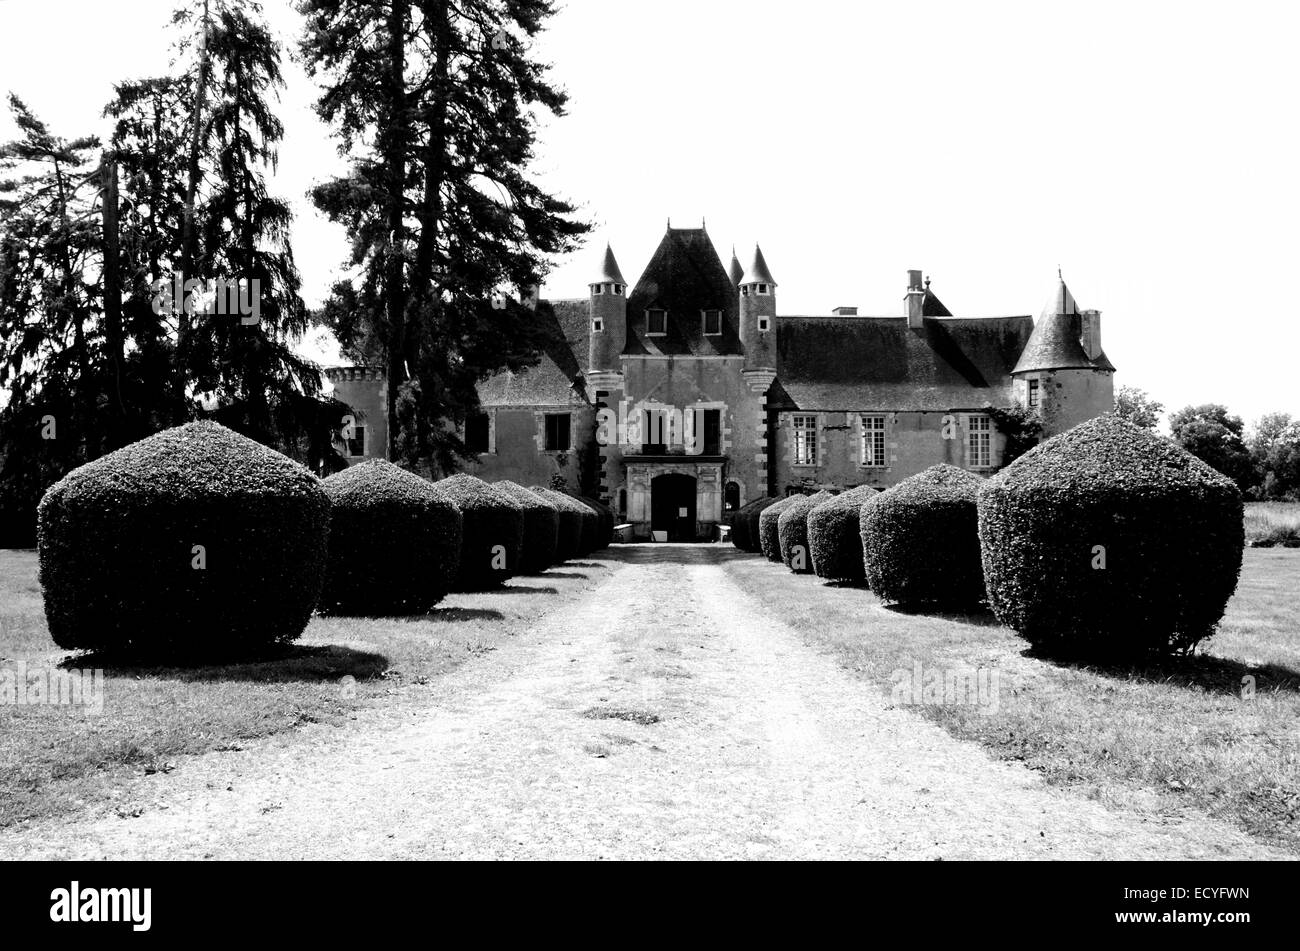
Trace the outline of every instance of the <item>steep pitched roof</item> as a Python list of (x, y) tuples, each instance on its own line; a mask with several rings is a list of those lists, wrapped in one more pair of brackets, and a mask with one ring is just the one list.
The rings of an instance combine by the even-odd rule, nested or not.
[(1013, 399), (1010, 372), (1031, 334), (1032, 322), (1029, 316), (993, 318), (926, 318), (921, 329), (909, 329), (905, 317), (832, 316), (777, 317), (777, 383), (770, 400), (786, 408), (833, 411), (868, 410), (936, 410), (975, 409), (988, 404), (1009, 406)]
[(607, 243), (600, 271), (589, 283), (616, 283), (626, 285), (626, 281), (622, 275), (613, 253), (611, 246)]
[(745, 284), (754, 283), (766, 283), (775, 285), (776, 283), (765, 260), (760, 247), (756, 244), (751, 262), (739, 283)]
[(931, 292), (927, 281), (925, 291), (923, 296), (922, 313), (923, 317), (953, 317), (953, 315), (936, 295)]
[(538, 302), (537, 318), (550, 332), (550, 340), (538, 365), (517, 372), (505, 371), (493, 375), (478, 385), (479, 400), (484, 407), (503, 406), (558, 405), (585, 402), (585, 395), (574, 386), (582, 377), (579, 353), (584, 361), (588, 344), (589, 302), (586, 298)]
[(1089, 359), (1081, 343), (1082, 319), (1076, 302), (1064, 281), (1060, 280), (1057, 289), (1035, 324), (1033, 332), (1013, 371), (1017, 373), (1057, 369), (1086, 369), (1115, 370), (1103, 350), (1095, 360)]
[[(623, 353), (631, 355), (722, 355), (743, 353), (739, 340), (738, 295), (705, 229), (669, 229), (628, 298), (627, 309), (627, 342)], [(662, 336), (647, 336), (646, 312), (649, 308), (667, 310), (667, 333)], [(722, 310), (722, 334), (714, 336), (703, 335), (702, 311), (707, 309)]]
[(728, 273), (733, 285), (737, 286), (741, 283), (744, 274), (744, 270), (738, 259), (733, 245), (731, 261), (728, 267)]

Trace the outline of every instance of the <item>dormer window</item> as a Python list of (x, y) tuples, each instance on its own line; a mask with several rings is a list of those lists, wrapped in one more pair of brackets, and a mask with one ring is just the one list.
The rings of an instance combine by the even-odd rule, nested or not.
[(603, 319), (599, 317), (595, 317), (592, 321), (592, 331), (598, 333), (603, 332)]
[(616, 283), (611, 285), (611, 293), (617, 296), (621, 296), (624, 290), (624, 286)]
[(722, 332), (722, 311), (717, 309), (703, 310), (703, 333), (706, 335), (720, 335)]
[(757, 320), (757, 328), (759, 332), (767, 332), (770, 328), (770, 319), (766, 316), (759, 316)]
[(595, 295), (604, 295), (604, 284), (597, 284), (593, 286)]
[(662, 309), (651, 309), (647, 311), (647, 335), (654, 336), (661, 336), (666, 334), (667, 326), (667, 312)]
[(759, 283), (757, 286), (757, 293), (760, 295), (769, 295), (769, 285), (765, 283)]

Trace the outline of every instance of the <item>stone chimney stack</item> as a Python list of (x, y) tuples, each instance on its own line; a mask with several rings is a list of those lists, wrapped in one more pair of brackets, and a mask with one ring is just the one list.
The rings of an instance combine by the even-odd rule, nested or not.
[(1089, 360), (1097, 360), (1102, 351), (1100, 336), (1100, 310), (1080, 310), (1080, 342)]
[(923, 315), (925, 292), (922, 282), (922, 270), (908, 270), (909, 282), (906, 297), (906, 313), (908, 328), (917, 329), (923, 327)]

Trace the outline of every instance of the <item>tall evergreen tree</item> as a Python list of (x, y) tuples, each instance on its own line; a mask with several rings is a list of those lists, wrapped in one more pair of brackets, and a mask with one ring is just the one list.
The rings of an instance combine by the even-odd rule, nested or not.
[(548, 0), (387, 0), (301, 0), (300, 9), (307, 19), (302, 48), (309, 68), (326, 82), (317, 112), (336, 127), (341, 152), (352, 158), (348, 175), (317, 185), (312, 196), (318, 207), (349, 230), (356, 279), (338, 284), (324, 314), (346, 351), (357, 359), (382, 362), (388, 371), (389, 457), (411, 465), (443, 471), (453, 468), (466, 450), (446, 421), (460, 419), (476, 405), (475, 385), (489, 373), (533, 365), (546, 339), (526, 304), (497, 296), (509, 289), (522, 298), (546, 273), (550, 256), (570, 251), (590, 226), (576, 219), (572, 205), (542, 190), (530, 175), (540, 111), (563, 116), (566, 96), (546, 80), (547, 67), (533, 58), (529, 45), (555, 10)]

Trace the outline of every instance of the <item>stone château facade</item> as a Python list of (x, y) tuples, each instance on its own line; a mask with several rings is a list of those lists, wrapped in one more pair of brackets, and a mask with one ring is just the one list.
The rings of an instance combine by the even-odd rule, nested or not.
[[(466, 422), (465, 439), (479, 454), (467, 469), (485, 479), (544, 485), (561, 475), (569, 487), (602, 497), (643, 538), (655, 530), (675, 539), (709, 538), (725, 513), (763, 495), (780, 495), (795, 487), (888, 486), (941, 461), (989, 474), (1001, 466), (1005, 439), (989, 410), (1025, 407), (1040, 416), (1047, 437), (1113, 408), (1113, 367), (1100, 346), (1100, 313), (1079, 309), (1063, 280), (1041, 316), (959, 317), (952, 315), (918, 272), (911, 270), (900, 316), (865, 316), (846, 306), (818, 316), (777, 314), (777, 283), (758, 246), (745, 269), (734, 255), (725, 267), (705, 230), (669, 228), (636, 284), (629, 286), (608, 247), (583, 299), (533, 300), (539, 319), (550, 325), (553, 340), (540, 365), (522, 372), (498, 374), (480, 385), (481, 415)], [(370, 419), (356, 459), (382, 453), (383, 374), (346, 368), (329, 371), (336, 395)]]

